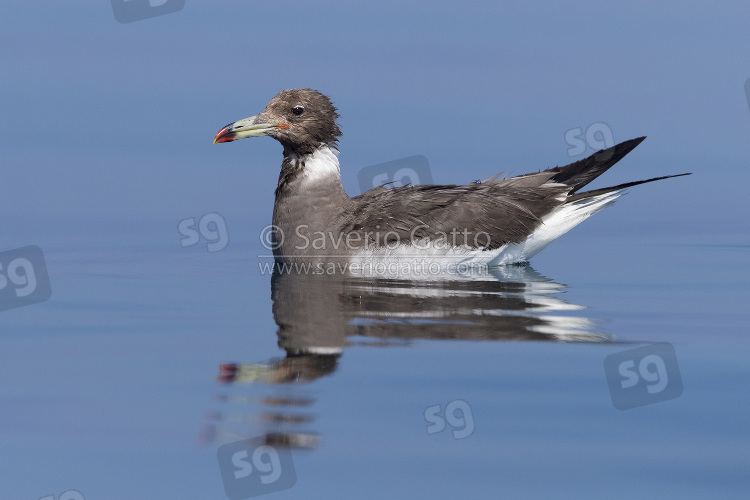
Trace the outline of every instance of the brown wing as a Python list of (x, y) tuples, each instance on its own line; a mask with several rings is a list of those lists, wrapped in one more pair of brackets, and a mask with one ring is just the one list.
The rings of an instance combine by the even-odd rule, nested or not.
[(381, 186), (352, 199), (355, 203), (351, 212), (344, 218), (348, 223), (341, 229), (346, 232), (359, 231), (367, 241), (380, 245), (399, 242), (406, 243), (419, 238), (446, 239), (452, 245), (467, 245), (472, 248), (495, 249), (505, 244), (523, 242), (541, 223), (541, 218), (563, 203), (570, 187), (559, 183), (550, 183), (534, 186), (523, 186), (534, 182), (512, 178), (496, 182), (471, 184), (463, 186), (453, 185), (431, 186), (408, 186), (389, 189)]
[(541, 218), (568, 201), (663, 178), (652, 179), (574, 195), (580, 189), (610, 168), (646, 138), (640, 137), (619, 144), (563, 167), (558, 167), (497, 181), (495, 176), (484, 182), (466, 185), (418, 186), (397, 187), (390, 189), (380, 186), (352, 199), (352, 207), (342, 218), (342, 231), (363, 233), (365, 241), (381, 245), (397, 242), (408, 243), (415, 239), (428, 237), (432, 239), (446, 238), (453, 245), (467, 245), (473, 248), (494, 249), (508, 243), (521, 243), (542, 223)]

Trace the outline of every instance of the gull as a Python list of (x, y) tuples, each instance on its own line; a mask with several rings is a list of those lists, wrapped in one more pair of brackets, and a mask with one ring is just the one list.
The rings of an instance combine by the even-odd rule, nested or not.
[(635, 148), (645, 137), (628, 140), (569, 165), (502, 179), (499, 174), (485, 181), (459, 185), (411, 185), (396, 187), (381, 185), (354, 197), (349, 197), (342, 186), (338, 156), (338, 139), (341, 135), (337, 110), (327, 96), (313, 89), (296, 89), (279, 92), (259, 114), (228, 124), (215, 135), (214, 143), (223, 143), (251, 137), (270, 136), (283, 145), (283, 159), (276, 189), (272, 223), (271, 244), (276, 262), (318, 264), (331, 262), (392, 264), (405, 262), (449, 265), (475, 263), (492, 266), (526, 262), (553, 241), (598, 211), (612, 204), (629, 187), (687, 174), (668, 175), (587, 191), (580, 191)]

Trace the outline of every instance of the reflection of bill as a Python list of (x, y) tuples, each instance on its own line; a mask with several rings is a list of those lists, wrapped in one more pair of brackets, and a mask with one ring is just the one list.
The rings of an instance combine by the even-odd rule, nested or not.
[(361, 193), (384, 184), (394, 187), (409, 185), (414, 185), (433, 184), (432, 176), (427, 158), (421, 155), (417, 155), (401, 159), (369, 166), (361, 169), (358, 174), (358, 180)]
[(219, 373), (217, 377), (217, 382), (224, 383), (249, 383), (260, 382), (276, 384), (305, 381), (311, 381), (331, 373), (335, 370), (337, 362), (342, 350), (341, 348), (334, 348), (331, 353), (308, 353), (304, 356), (292, 356), (285, 358), (272, 360), (264, 363), (229, 363), (219, 365)]
[(179, 11), (183, 9), (185, 5), (185, 0), (111, 0), (112, 7), (115, 19), (119, 22), (123, 24), (134, 22)]

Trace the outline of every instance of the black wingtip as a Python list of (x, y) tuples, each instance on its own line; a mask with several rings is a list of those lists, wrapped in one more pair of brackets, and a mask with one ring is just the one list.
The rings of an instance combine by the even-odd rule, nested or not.
[(623, 141), (620, 145), (630, 144), (630, 143), (634, 144), (633, 148), (642, 142), (648, 137), (646, 136), (641, 136), (629, 140)]
[(599, 151), (593, 154), (588, 157), (563, 167), (557, 167), (547, 170), (557, 172), (550, 180), (572, 186), (571, 195), (591, 182), (610, 168), (647, 138), (642, 136), (625, 141), (604, 150)]
[(624, 142), (619, 145), (626, 146), (627, 150), (627, 153), (631, 151), (647, 138), (647, 136), (641, 136)]

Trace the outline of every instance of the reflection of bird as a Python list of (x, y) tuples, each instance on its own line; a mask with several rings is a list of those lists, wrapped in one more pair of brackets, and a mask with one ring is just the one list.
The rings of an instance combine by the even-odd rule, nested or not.
[(383, 342), (400, 344), (419, 339), (502, 341), (507, 340), (613, 342), (609, 336), (595, 332), (592, 320), (572, 313), (585, 307), (566, 302), (558, 297), (566, 287), (540, 275), (531, 266), (506, 266), (492, 270), (494, 276), (485, 280), (445, 280), (425, 281), (347, 278), (336, 276), (309, 276), (292, 273), (276, 273), (272, 280), (273, 314), (278, 327), (279, 344), (290, 356), (313, 355), (340, 355), (343, 349), (352, 342), (378, 346)]
[(486, 181), (463, 185), (423, 185), (388, 188), (380, 186), (353, 198), (346, 194), (341, 184), (336, 145), (341, 132), (335, 121), (339, 114), (328, 98), (314, 89), (283, 90), (272, 99), (260, 114), (230, 124), (220, 130), (214, 139), (215, 143), (265, 135), (273, 137), (284, 146), (284, 155), (275, 200), (273, 222), (277, 229), (274, 253), (278, 261), (323, 262), (332, 257), (344, 257), (350, 261), (371, 262), (374, 258), (389, 262), (417, 257), (467, 262), (480, 262), (491, 265), (526, 261), (552, 241), (619, 197), (627, 187), (675, 176), (659, 177), (586, 192), (579, 191), (612, 166), (640, 143), (643, 137), (627, 141), (569, 165), (500, 180), (496, 176)]
[(334, 372), (346, 346), (356, 342), (371, 345), (400, 344), (420, 339), (437, 340), (528, 341), (562, 341), (608, 343), (614, 341), (611, 337), (594, 331), (594, 322), (588, 318), (569, 314), (585, 307), (569, 303), (557, 297), (566, 287), (540, 275), (529, 266), (507, 266), (493, 270), (492, 279), (482, 280), (415, 281), (403, 280), (364, 280), (338, 276), (310, 276), (294, 273), (274, 273), (272, 280), (273, 315), (278, 327), (278, 345), (286, 351), (286, 358), (260, 363), (231, 363), (220, 365), (218, 381), (251, 383), (259, 381), (276, 384), (313, 381)]
[[(612, 337), (595, 331), (596, 322), (579, 314), (583, 306), (569, 303), (559, 297), (567, 287), (539, 274), (529, 266), (504, 266), (492, 269), (492, 276), (487, 279), (416, 281), (411, 280), (363, 279), (340, 276), (312, 276), (294, 273), (274, 273), (271, 282), (274, 320), (278, 326), (278, 345), (286, 352), (286, 357), (259, 361), (248, 360), (219, 365), (218, 381), (237, 398), (258, 394), (265, 396), (249, 399), (251, 405), (260, 407), (260, 419), (268, 444), (280, 444), (296, 448), (316, 448), (320, 439), (314, 428), (315, 391), (306, 385), (335, 374), (348, 346), (368, 347), (403, 346), (423, 340), (571, 342), (602, 343), (616, 342)], [(219, 440), (231, 430), (257, 420), (256, 415), (234, 414), (227, 408), (212, 417), (207, 425), (206, 438)], [(267, 397), (268, 385), (272, 385), (273, 397)], [(244, 430), (235, 434), (252, 434)]]

